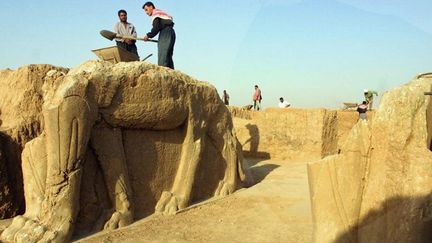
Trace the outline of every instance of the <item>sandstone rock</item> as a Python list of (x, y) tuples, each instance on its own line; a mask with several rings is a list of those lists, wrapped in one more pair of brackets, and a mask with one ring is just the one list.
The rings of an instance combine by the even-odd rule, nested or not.
[[(345, 148), (357, 148), (345, 150), (343, 148), (340, 154), (309, 165), (309, 177), (315, 225), (315, 238), (317, 242), (432, 242), (432, 236), (430, 229), (432, 221), (432, 154), (430, 150), (431, 146), (432, 130), (430, 125), (432, 121), (432, 104), (429, 96), (424, 96), (422, 92), (431, 91), (432, 79), (431, 75), (423, 75), (407, 84), (392, 90), (384, 94), (379, 107), (374, 116), (373, 123), (368, 130), (362, 124), (358, 124), (351, 132), (346, 141)], [(334, 213), (324, 213), (328, 210)]]
[(251, 119), (234, 118), (237, 135), (245, 153), (248, 156), (280, 159), (289, 160), (296, 160), (319, 159), (326, 155), (337, 153), (337, 112), (324, 109), (266, 109), (265, 112), (250, 112)]
[[(131, 223), (134, 219), (146, 216), (154, 211), (171, 214), (188, 206), (192, 202), (229, 194), (239, 187), (244, 176), (241, 166), (242, 159), (241, 147), (236, 138), (230, 113), (220, 99), (214, 87), (206, 83), (199, 82), (179, 72), (140, 62), (112, 64), (105, 62), (89, 61), (63, 75), (58, 71), (50, 72), (54, 79), (46, 80), (43, 86), (43, 131), (34, 139), (27, 143), (22, 154), (25, 196), (27, 206), (25, 215), (15, 218), (11, 226), (2, 233), (2, 241), (32, 241), (36, 240), (60, 242), (69, 240), (78, 221), (82, 225), (106, 221), (105, 228), (117, 228)], [(105, 201), (108, 196), (113, 211), (106, 216), (103, 204), (98, 208), (98, 202)], [(102, 177), (105, 184), (106, 194), (99, 192)], [(95, 212), (91, 215), (80, 213), (80, 202), (88, 204), (81, 207), (82, 212)], [(91, 172), (100, 167), (101, 174)], [(85, 176), (93, 177), (87, 180)]]
[(253, 110), (252, 112), (250, 109), (246, 109), (245, 107), (242, 107), (228, 106), (228, 108), (230, 111), (233, 117), (245, 119), (249, 119), (248, 120), (252, 119)]
[[(308, 170), (314, 228), (314, 242), (335, 242), (338, 237), (353, 228), (358, 224), (358, 216), (360, 211), (361, 197), (365, 185), (364, 181), (365, 171), (370, 153), (370, 133), (368, 124), (364, 121), (359, 121), (347, 136), (345, 144), (341, 149), (340, 154), (329, 156), (318, 162), (308, 164)], [(352, 235), (347, 235), (350, 242), (356, 242), (356, 236)]]
[[(343, 147), (350, 132), (356, 124), (359, 116), (357, 111), (356, 111), (337, 110), (337, 143), (338, 151)], [(376, 111), (368, 111), (367, 113), (368, 121), (369, 126), (373, 123), (373, 119), (375, 112)]]
[(424, 91), (431, 91), (432, 77), (424, 76), (388, 93), (381, 99), (381, 107), (377, 110), (372, 128), (372, 137), (371, 141), (372, 149), (370, 166), (368, 170), (367, 185), (364, 192), (360, 215), (362, 222), (359, 227), (359, 242), (379, 241), (396, 242), (432, 242), (432, 236), (430, 229), (432, 221), (432, 154), (430, 150), (431, 146), (432, 130), (430, 125), (432, 121), (432, 106), (430, 97), (422, 95)]
[[(43, 94), (42, 87), (45, 82), (56, 78), (48, 74), (54, 72), (65, 73), (68, 69), (57, 67), (50, 65), (30, 65), (14, 70), (0, 70), (0, 132), (3, 149), (4, 169), (0, 173), (7, 175), (8, 181), (7, 193), (13, 195), (13, 204), (7, 204), (11, 207), (9, 211), (15, 213), (4, 215), (0, 215), (0, 219), (13, 216), (18, 212), (24, 212), (24, 197), (22, 181), (21, 164), (21, 153), (26, 143), (40, 134), (42, 130), (41, 125), (41, 114), (43, 99)], [(6, 189), (3, 189), (0, 193), (6, 193)], [(1, 206), (5, 207), (6, 203)]]

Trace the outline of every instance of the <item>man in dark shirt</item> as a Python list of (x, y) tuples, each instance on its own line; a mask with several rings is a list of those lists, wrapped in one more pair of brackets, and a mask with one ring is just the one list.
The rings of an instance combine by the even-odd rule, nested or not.
[(169, 15), (161, 10), (155, 8), (154, 4), (151, 2), (147, 2), (142, 6), (146, 14), (151, 17), (152, 21), (152, 30), (144, 36), (144, 41), (147, 41), (155, 36), (159, 33), (158, 44), (158, 65), (168, 67), (174, 70), (174, 64), (172, 59), (174, 47), (176, 36), (175, 32), (173, 28), (174, 25), (173, 18)]

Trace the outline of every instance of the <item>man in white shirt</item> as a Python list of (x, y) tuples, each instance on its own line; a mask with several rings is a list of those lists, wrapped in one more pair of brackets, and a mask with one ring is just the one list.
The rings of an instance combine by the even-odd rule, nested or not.
[[(137, 34), (134, 25), (128, 22), (127, 21), (127, 12), (122, 9), (118, 11), (118, 15), (120, 22), (116, 23), (114, 26), (114, 32), (120, 35), (127, 36), (137, 37)], [(116, 40), (117, 46), (137, 55), (138, 56), (137, 48), (135, 44), (136, 40), (124, 39), (116, 38)]]
[(285, 102), (283, 97), (280, 97), (279, 101), (280, 99), (279, 105), (278, 103), (279, 108), (286, 108), (290, 107), (290, 103), (286, 101)]

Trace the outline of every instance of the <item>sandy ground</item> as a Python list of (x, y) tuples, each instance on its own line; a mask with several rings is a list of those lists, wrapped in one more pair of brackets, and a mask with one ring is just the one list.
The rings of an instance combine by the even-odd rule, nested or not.
[(272, 160), (260, 161), (248, 160), (252, 177), (256, 184), (246, 189), (241, 190), (226, 198), (204, 202), (181, 212), (174, 216), (162, 216), (158, 215), (149, 217), (119, 230), (101, 233), (83, 239), (78, 242), (172, 242), (312, 242), (312, 222), (310, 206), (309, 191), (307, 180), (306, 164)]

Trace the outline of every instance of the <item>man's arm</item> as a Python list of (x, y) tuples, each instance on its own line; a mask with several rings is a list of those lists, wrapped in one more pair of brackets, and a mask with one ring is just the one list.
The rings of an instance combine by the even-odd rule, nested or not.
[(150, 32), (149, 32), (145, 35), (149, 38), (152, 38), (156, 36), (159, 33), (163, 26), (162, 26), (161, 22), (161, 18), (155, 18), (152, 25), (153, 25), (153, 26)]
[(174, 26), (174, 24), (172, 20), (170, 20), (159, 18), (155, 18), (155, 19), (152, 24), (153, 26), (152, 30), (148, 33), (145, 35), (149, 38), (152, 38), (158, 34), (161, 30), (167, 26)]

